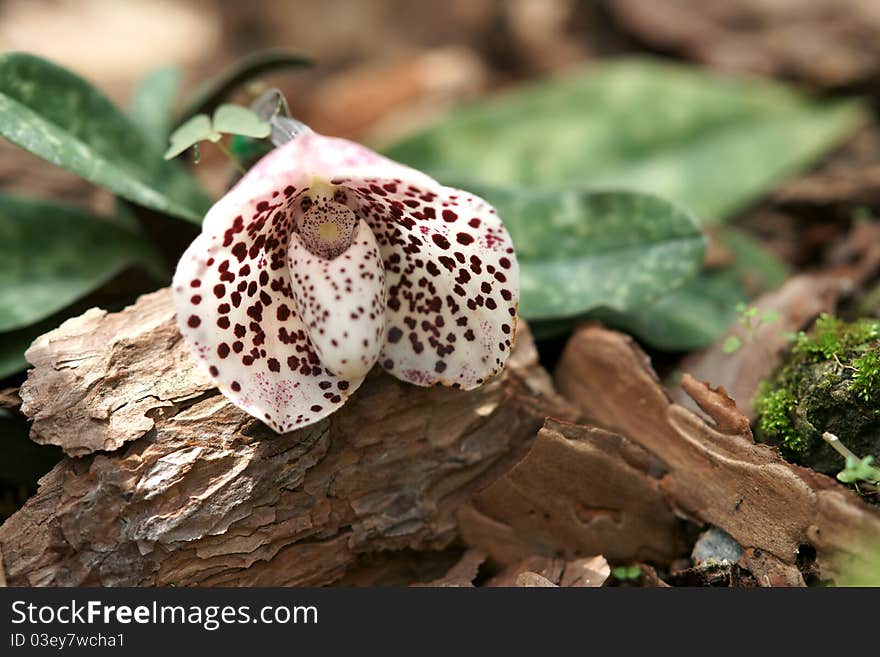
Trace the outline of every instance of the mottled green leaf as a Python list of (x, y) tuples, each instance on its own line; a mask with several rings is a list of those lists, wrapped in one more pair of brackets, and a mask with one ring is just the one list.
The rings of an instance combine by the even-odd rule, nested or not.
[(602, 310), (596, 312), (592, 315), (609, 325), (628, 331), (653, 347), (671, 351), (687, 351), (704, 347), (718, 339), (737, 318), (737, 306), (748, 299), (737, 274), (732, 268), (723, 271), (705, 273), (687, 282), (680, 288), (633, 313), (626, 314)]
[(43, 201), (0, 195), (0, 292), (0, 331), (7, 331), (28, 325), (53, 313), (98, 287), (128, 266), (139, 264), (157, 276), (166, 277), (160, 258), (143, 236), (121, 225), (97, 217), (77, 208)]
[(271, 131), (269, 122), (261, 119), (254, 111), (238, 105), (230, 104), (223, 104), (216, 109), (213, 116), (213, 127), (218, 133), (233, 134), (256, 138), (263, 138), (268, 137)]
[(238, 87), (259, 76), (280, 69), (311, 66), (313, 62), (310, 58), (281, 49), (270, 49), (257, 52), (243, 58), (219, 75), (201, 84), (193, 93), (181, 114), (180, 120), (183, 121), (198, 113), (210, 112)]
[(169, 146), (164, 155), (165, 160), (173, 158), (199, 142), (206, 140), (216, 142), (220, 140), (221, 135), (213, 129), (210, 118), (203, 113), (190, 118), (175, 130), (169, 137)]
[(137, 204), (199, 223), (211, 203), (193, 177), (177, 164), (163, 161), (161, 149), (97, 90), (78, 76), (48, 61), (23, 53), (0, 54), (0, 134), (21, 147), (96, 184), (100, 185)]
[(178, 70), (173, 68), (162, 68), (153, 72), (140, 81), (136, 88), (132, 98), (131, 106), (128, 113), (131, 119), (151, 141), (158, 151), (166, 148), (168, 137), (171, 130), (175, 100), (180, 84), (180, 74)]
[(653, 195), (614, 191), (569, 190), (564, 192), (541, 192), (519, 187), (502, 187), (465, 183), (457, 185), (480, 195), (494, 205), (512, 236), (521, 268), (520, 313), (529, 320), (559, 319), (581, 315), (595, 308), (604, 307), (625, 313), (652, 301), (680, 286), (698, 271), (705, 252), (705, 241), (694, 218), (687, 212)]
[(737, 308), (751, 297), (780, 285), (788, 275), (789, 269), (759, 242), (740, 229), (726, 225), (720, 232), (720, 238), (735, 257), (731, 267), (720, 271), (706, 272), (656, 303), (639, 308), (625, 318), (604, 318), (616, 326), (628, 330), (650, 345), (671, 350), (687, 350), (705, 347), (719, 339), (737, 318)]
[(864, 108), (852, 102), (819, 102), (777, 84), (748, 79), (730, 79), (683, 66), (646, 59), (632, 59), (584, 68), (560, 78), (516, 90), (455, 112), (437, 125), (386, 150), (391, 157), (432, 173), (442, 180), (455, 176), (495, 183), (515, 183), (548, 187), (582, 186), (626, 188), (652, 192), (679, 203), (709, 221), (728, 217), (759, 197), (781, 179), (806, 166), (846, 136), (865, 118)]

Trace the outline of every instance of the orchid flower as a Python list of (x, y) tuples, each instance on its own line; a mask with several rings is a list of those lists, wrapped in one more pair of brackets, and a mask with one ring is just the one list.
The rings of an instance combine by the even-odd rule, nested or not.
[(181, 257), (173, 282), (174, 302), (181, 333), (203, 367), (229, 401), (281, 433), (306, 426), (332, 414), (356, 390), (375, 363), (399, 379), (421, 386), (440, 384), (468, 390), (479, 386), (503, 369), (513, 346), (519, 290), (519, 271), (511, 239), (494, 209), (480, 197), (442, 185), (423, 173), (390, 160), (358, 144), (303, 129), (288, 142), (267, 154), (206, 214), (201, 234)]

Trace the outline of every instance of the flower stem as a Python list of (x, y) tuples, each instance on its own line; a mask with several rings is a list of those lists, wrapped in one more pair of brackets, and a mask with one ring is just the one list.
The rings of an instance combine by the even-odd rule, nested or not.
[(834, 434), (826, 431), (822, 434), (822, 438), (836, 451), (845, 459), (851, 459), (858, 461), (858, 457), (842, 443), (838, 437)]
[(214, 142), (218, 148), (223, 152), (237, 170), (243, 175), (247, 173), (247, 171), (240, 161), (226, 146), (222, 141)]

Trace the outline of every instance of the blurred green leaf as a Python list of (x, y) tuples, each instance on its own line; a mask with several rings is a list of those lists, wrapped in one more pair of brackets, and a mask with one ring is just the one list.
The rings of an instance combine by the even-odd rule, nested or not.
[(140, 81), (134, 92), (128, 114), (131, 119), (151, 141), (158, 151), (165, 149), (171, 128), (176, 95), (179, 89), (181, 76), (178, 70), (170, 67), (156, 70)]
[(280, 69), (313, 65), (313, 60), (302, 55), (279, 49), (270, 49), (257, 52), (243, 58), (219, 75), (205, 82), (198, 87), (187, 102), (179, 118), (180, 123), (199, 113), (209, 113), (241, 85), (263, 74)]
[(427, 130), (386, 149), (388, 156), (432, 173), (442, 181), (455, 176), (496, 183), (514, 183), (549, 187), (583, 186), (625, 188), (655, 193), (685, 206), (706, 221), (717, 221), (745, 207), (783, 178), (805, 167), (853, 131), (867, 117), (863, 106), (853, 102), (818, 102), (780, 85), (749, 79), (734, 79), (652, 59), (628, 59), (582, 69), (560, 78), (516, 90), (461, 110)]
[(780, 285), (788, 275), (788, 268), (758, 241), (740, 229), (725, 225), (720, 232), (720, 238), (733, 254), (734, 262), (730, 268), (703, 273), (666, 297), (651, 305), (636, 309), (630, 317), (616, 320), (605, 316), (606, 321), (630, 331), (649, 345), (670, 350), (688, 350), (702, 348), (718, 340), (735, 320), (749, 298)]
[(263, 138), (268, 137), (271, 131), (269, 123), (261, 119), (254, 111), (238, 105), (230, 104), (223, 104), (216, 109), (213, 116), (213, 128), (218, 132), (256, 138)]
[(652, 195), (631, 192), (576, 190), (561, 192), (542, 192), (520, 187), (504, 187), (464, 183), (458, 185), (483, 197), (495, 207), (512, 236), (521, 268), (520, 314), (531, 321), (555, 320), (577, 316), (599, 307), (608, 307), (624, 314), (651, 302), (683, 284), (697, 273), (705, 252), (705, 240), (694, 217), (676, 206)]
[(720, 237), (724, 245), (732, 252), (734, 260), (733, 267), (738, 273), (751, 296), (780, 286), (790, 273), (789, 267), (770, 251), (758, 240), (743, 230), (734, 226), (723, 226), (720, 231)]
[(0, 285), (0, 331), (7, 331), (25, 326), (50, 315), (103, 284), (128, 266), (139, 264), (160, 279), (167, 278), (160, 257), (140, 234), (112, 221), (100, 219), (80, 209), (55, 203), (4, 195), (0, 195)]
[(173, 158), (199, 142), (206, 140), (216, 142), (220, 140), (221, 135), (213, 129), (210, 118), (203, 113), (192, 117), (176, 129), (169, 137), (169, 145), (163, 156), (167, 160)]
[(0, 54), (0, 134), (21, 147), (96, 184), (100, 185), (133, 202), (158, 211), (199, 223), (211, 203), (193, 177), (177, 164), (163, 161), (161, 150), (102, 94), (80, 77), (46, 60), (24, 53)]
[(610, 311), (601, 310), (594, 315), (607, 324), (627, 331), (639, 337), (653, 347), (671, 351), (686, 351), (704, 347), (718, 339), (737, 318), (736, 306), (748, 299), (736, 271), (728, 269), (715, 272), (707, 272), (687, 282), (680, 288), (635, 312), (626, 315)]

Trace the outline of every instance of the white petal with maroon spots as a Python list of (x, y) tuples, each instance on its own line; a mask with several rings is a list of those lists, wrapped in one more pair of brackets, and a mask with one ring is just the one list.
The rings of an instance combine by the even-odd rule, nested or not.
[(288, 257), (292, 282), (292, 289), (298, 312), (305, 323), (312, 343), (323, 365), (337, 375), (349, 377), (364, 377), (376, 362), (384, 342), (386, 295), (384, 270), (375, 238), (367, 223), (361, 220), (351, 246), (335, 259), (327, 260), (315, 255), (305, 248), (297, 234), (292, 235)]
[(375, 182), (357, 187), (364, 211), (376, 236), (385, 265), (387, 286), (386, 343), (378, 360), (386, 370), (405, 381), (424, 386), (440, 384), (467, 389), (475, 388), (502, 370), (513, 346), (519, 291), (519, 271), (510, 236), (493, 208), (484, 200), (466, 192), (434, 183), (430, 188), (398, 179), (380, 185)]
[(217, 234), (204, 233), (197, 238), (181, 258), (173, 281), (174, 299), (180, 330), (202, 366), (214, 379), (222, 393), (236, 405), (281, 433), (316, 422), (336, 410), (361, 383), (364, 377), (340, 378), (324, 367), (311, 344), (292, 297), (289, 274), (286, 264), (287, 244), (283, 239), (289, 231), (285, 214), (278, 211), (280, 203), (269, 196), (271, 201), (259, 201), (249, 212), (244, 205), (238, 207), (243, 213), (230, 218), (228, 229)]

